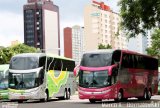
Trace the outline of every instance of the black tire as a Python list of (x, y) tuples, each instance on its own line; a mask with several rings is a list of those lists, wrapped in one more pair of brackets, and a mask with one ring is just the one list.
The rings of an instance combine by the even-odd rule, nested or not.
[(145, 91), (144, 89), (143, 99), (146, 100), (147, 100), (147, 94), (148, 94), (146, 89)]
[(147, 97), (149, 100), (148, 93), (147, 89), (145, 89), (142, 97), (138, 97), (138, 101), (139, 99), (140, 101), (143, 100), (147, 100)]
[(89, 99), (90, 103), (95, 103), (97, 101), (94, 99)]
[(150, 90), (148, 90), (147, 94), (147, 98), (145, 99), (150, 100), (151, 98), (152, 94)]
[(123, 101), (124, 97), (123, 99), (123, 91), (121, 89), (118, 93), (117, 98), (113, 100), (117, 101), (115, 102), (119, 102)]
[(63, 96), (59, 97), (57, 97), (61, 100), (67, 100), (68, 96), (67, 95), (67, 90), (65, 89)]

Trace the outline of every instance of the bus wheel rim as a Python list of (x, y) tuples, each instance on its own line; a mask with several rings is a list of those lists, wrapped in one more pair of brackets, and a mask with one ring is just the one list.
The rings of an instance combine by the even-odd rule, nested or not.
[(45, 98), (44, 98), (46, 102), (47, 100), (47, 93), (45, 91)]
[(149, 100), (151, 97), (151, 93), (152, 92), (148, 91), (148, 96)]
[(66, 99), (67, 98), (66, 91), (64, 93), (64, 99)]
[(147, 97), (147, 92), (145, 91), (144, 96), (145, 100)]
[(121, 100), (122, 99), (122, 95), (120, 91), (118, 94), (118, 100)]

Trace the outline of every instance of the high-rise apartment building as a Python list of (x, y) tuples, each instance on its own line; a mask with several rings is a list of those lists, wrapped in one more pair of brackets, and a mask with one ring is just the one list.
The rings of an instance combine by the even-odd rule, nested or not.
[(99, 2), (92, 0), (92, 3), (86, 6), (84, 10), (84, 41), (85, 39), (84, 44), (85, 45), (84, 47), (85, 51), (98, 49), (98, 45), (101, 44), (107, 45), (108, 44), (112, 46), (112, 48), (117, 49), (127, 49), (127, 40), (125, 36), (122, 31), (119, 30), (119, 24), (121, 19), (119, 15), (111, 10), (109, 6), (105, 5), (104, 2)]
[(146, 49), (150, 47), (151, 47), (151, 45), (152, 41), (151, 36), (153, 32), (153, 30), (147, 30), (146, 33), (146, 35), (140, 34), (133, 38), (130, 38), (128, 44), (128, 50), (130, 50), (138, 52), (143, 54), (147, 54)]
[(83, 40), (84, 34), (84, 27), (81, 27), (77, 25), (73, 26), (72, 28), (68, 27), (64, 28), (64, 56), (67, 57), (71, 58), (75, 60), (76, 64), (79, 64), (83, 53), (84, 51), (84, 43), (83, 45), (84, 38)]
[(83, 53), (84, 51), (84, 43), (83, 45), (84, 38), (83, 40), (84, 36), (84, 27), (77, 26), (73, 26), (72, 29), (72, 53), (73, 57), (71, 57), (75, 60), (76, 64), (79, 64)]
[(59, 10), (58, 6), (54, 5), (52, 1), (50, 0), (28, 0), (28, 2), (25, 6), (24, 4), (24, 43), (30, 46), (32, 46), (36, 48), (39, 48), (45, 51), (46, 52), (57, 54), (60, 54), (60, 49), (59, 51), (60, 45), (60, 36), (59, 17)]

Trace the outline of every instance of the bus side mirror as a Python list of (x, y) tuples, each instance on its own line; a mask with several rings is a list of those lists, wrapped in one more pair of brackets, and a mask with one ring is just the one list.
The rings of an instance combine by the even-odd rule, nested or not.
[(78, 75), (79, 67), (79, 65), (78, 65), (75, 67), (73, 72), (75, 77)]

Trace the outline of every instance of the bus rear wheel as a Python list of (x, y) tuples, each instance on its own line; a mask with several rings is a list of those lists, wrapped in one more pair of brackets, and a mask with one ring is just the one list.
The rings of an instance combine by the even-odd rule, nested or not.
[(143, 99), (146, 100), (147, 100), (147, 90), (144, 90), (144, 92)]
[(145, 99), (150, 100), (151, 99), (151, 95), (152, 95), (150, 90), (148, 90), (147, 94), (147, 98)]
[(67, 100), (70, 99), (71, 94), (69, 89), (68, 91), (67, 89), (66, 98)]

